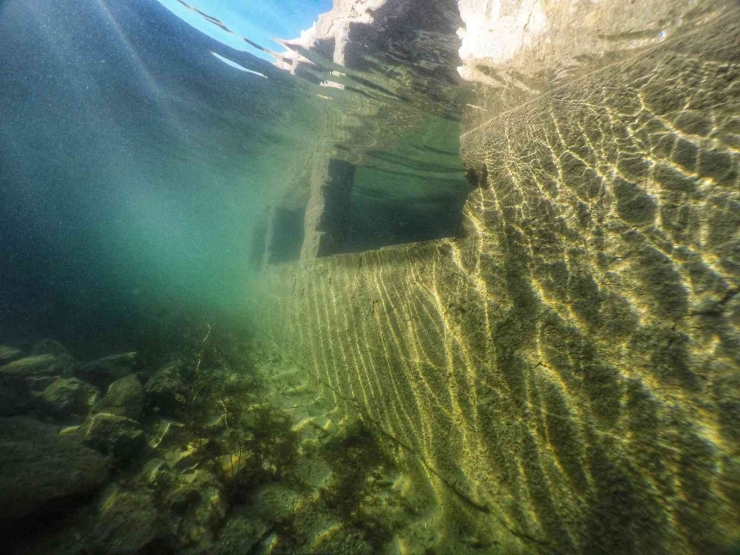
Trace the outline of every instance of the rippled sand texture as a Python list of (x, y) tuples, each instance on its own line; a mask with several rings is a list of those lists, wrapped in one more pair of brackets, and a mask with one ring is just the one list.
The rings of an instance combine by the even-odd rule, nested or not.
[(255, 320), (347, 410), (360, 412), (400, 444), (399, 457), (420, 463), (442, 507), (435, 529), (442, 547), (446, 539), (510, 552), (585, 553), (706, 553), (740, 540), (740, 251), (740, 28), (736, 16), (575, 81), (499, 116), (463, 137), (466, 164), (487, 175), (488, 187), (474, 191), (466, 207), (468, 237), (268, 268)]

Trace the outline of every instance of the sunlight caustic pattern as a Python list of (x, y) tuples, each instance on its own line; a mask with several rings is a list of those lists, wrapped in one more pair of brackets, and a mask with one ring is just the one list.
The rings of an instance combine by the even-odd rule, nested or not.
[(740, 57), (740, 26), (729, 19), (611, 66), (500, 115), (464, 138), (463, 151), (468, 165), (487, 178), (487, 186), (476, 190), (466, 204), (467, 236), (268, 268), (255, 320), (348, 411), (358, 412), (397, 442), (404, 457), (418, 462), (447, 515), (439, 541), (457, 525), (468, 529), (482, 546), (498, 546), (505, 552), (657, 553), (704, 552), (740, 541), (736, 516), (740, 510), (740, 379)]

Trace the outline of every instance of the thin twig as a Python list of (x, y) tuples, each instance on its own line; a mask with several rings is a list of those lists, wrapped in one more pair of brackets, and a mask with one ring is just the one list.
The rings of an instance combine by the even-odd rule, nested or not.
[(193, 381), (194, 386), (193, 389), (193, 394), (191, 398), (191, 404), (195, 401), (198, 395), (205, 385), (199, 383), (200, 377), (199, 370), (202, 362), (203, 356), (203, 349), (211, 333), (212, 329), (210, 323), (207, 323), (208, 331), (201, 343), (200, 349), (198, 355), (197, 362), (194, 374)]

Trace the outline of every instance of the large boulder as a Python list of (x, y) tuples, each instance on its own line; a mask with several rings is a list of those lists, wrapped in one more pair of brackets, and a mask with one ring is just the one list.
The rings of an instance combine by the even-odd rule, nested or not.
[(228, 519), (219, 534), (218, 542), (213, 549), (214, 555), (232, 555), (240, 553), (246, 553), (259, 552), (255, 548), (263, 539), (268, 537), (268, 533), (271, 527), (267, 522), (251, 514), (244, 510), (239, 513), (235, 514)]
[(64, 420), (77, 418), (84, 421), (90, 409), (98, 398), (100, 393), (98, 389), (84, 381), (76, 378), (60, 378), (55, 381), (44, 390), (39, 400), (40, 409), (58, 420)]
[(78, 378), (82, 379), (94, 385), (102, 390), (106, 390), (114, 382), (128, 375), (136, 372), (137, 366), (137, 354), (134, 352), (125, 353), (108, 356), (97, 360), (86, 363), (77, 368), (75, 374)]
[(150, 424), (148, 431), (149, 445), (153, 448), (166, 450), (181, 445), (185, 444), (188, 433), (186, 426), (182, 423), (166, 419), (157, 419)]
[(76, 364), (73, 358), (66, 352), (44, 353), (42, 348), (27, 356), (17, 348), (0, 345), (0, 417), (12, 416), (27, 413), (36, 407), (34, 400), (37, 395), (62, 375), (69, 375)]
[(144, 553), (172, 553), (171, 549), (166, 548), (166, 539), (169, 534), (168, 526), (162, 521), (152, 494), (145, 490), (128, 491), (113, 483), (103, 492), (85, 528), (84, 539), (87, 549), (79, 552), (100, 553), (108, 553), (120, 555), (132, 555)]
[(97, 403), (93, 408), (93, 413), (108, 413), (136, 420), (140, 418), (144, 405), (145, 396), (144, 392), (144, 388), (136, 375), (132, 374), (113, 382), (109, 388), (104, 398)]
[(34, 378), (52, 376), (70, 376), (76, 365), (75, 360), (67, 355), (43, 354), (37, 354), (21, 358), (8, 363), (0, 367), (0, 377), (4, 376), (13, 377)]
[(199, 544), (196, 552), (200, 553), (212, 551), (213, 532), (221, 528), (221, 524), (226, 516), (228, 509), (227, 502), (221, 490), (221, 485), (216, 477), (206, 470), (199, 469), (194, 471), (181, 474), (179, 482), (162, 501), (164, 506), (169, 509), (172, 520), (179, 521), (178, 532), (175, 538), (177, 544), (184, 546), (195, 543)]
[(177, 416), (182, 412), (191, 393), (183, 374), (183, 364), (177, 360), (169, 363), (161, 368), (150, 378), (145, 387), (146, 395), (151, 406), (156, 411), (166, 415)]
[(15, 518), (60, 508), (69, 500), (91, 492), (101, 487), (107, 475), (105, 458), (93, 450), (70, 439), (58, 436), (57, 428), (23, 417), (0, 418), (0, 519)]
[(77, 431), (78, 436), (84, 444), (104, 455), (108, 455), (115, 466), (119, 467), (126, 467), (136, 460), (147, 445), (145, 436), (138, 422), (122, 416), (104, 413), (100, 413), (93, 416), (84, 423)]

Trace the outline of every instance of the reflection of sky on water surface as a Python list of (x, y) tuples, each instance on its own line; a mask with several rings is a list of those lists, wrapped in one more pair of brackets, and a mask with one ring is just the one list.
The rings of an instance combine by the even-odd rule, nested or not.
[[(166, 0), (157, 0), (164, 6), (190, 25), (211, 37), (238, 50), (248, 51), (266, 59), (271, 59), (268, 55), (250, 46), (243, 41), (244, 37), (270, 50), (284, 51), (283, 47), (271, 40), (275, 38), (288, 39), (297, 37), (301, 31), (310, 27), (317, 19), (319, 14), (330, 11), (333, 0)], [(233, 33), (226, 31), (216, 23), (209, 21), (203, 14), (219, 21)]]

